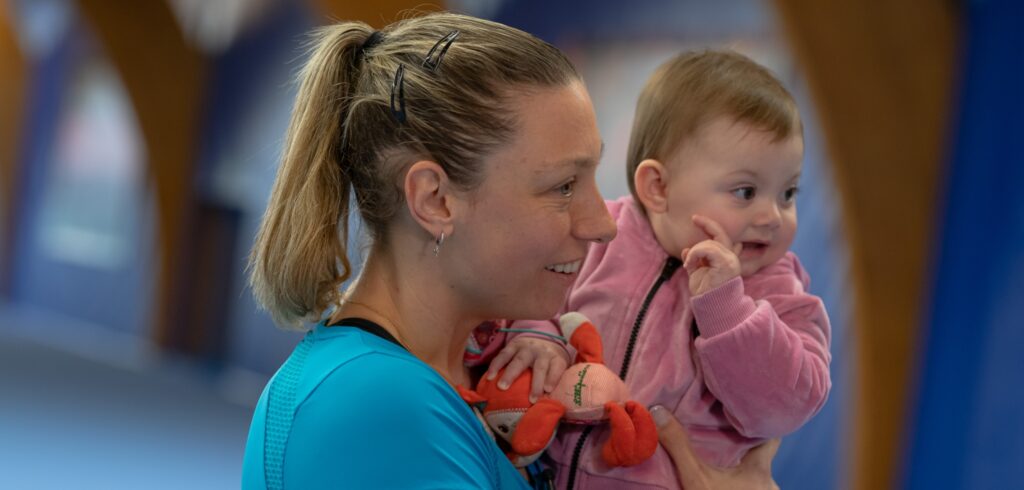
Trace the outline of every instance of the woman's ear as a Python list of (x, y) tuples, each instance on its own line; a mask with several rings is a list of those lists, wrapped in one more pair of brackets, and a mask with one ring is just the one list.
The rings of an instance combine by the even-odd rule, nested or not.
[(641, 162), (634, 173), (634, 186), (638, 199), (648, 213), (664, 213), (667, 209), (667, 185), (669, 181), (668, 169), (659, 160), (648, 159)]
[(407, 205), (411, 216), (427, 233), (436, 238), (440, 236), (442, 232), (449, 237), (453, 230), (453, 199), (451, 183), (444, 169), (437, 162), (426, 160), (420, 160), (411, 165), (405, 175), (403, 187)]

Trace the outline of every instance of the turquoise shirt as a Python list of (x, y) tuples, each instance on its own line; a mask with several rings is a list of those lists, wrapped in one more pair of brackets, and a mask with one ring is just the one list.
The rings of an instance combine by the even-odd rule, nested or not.
[(525, 479), (517, 472), (483, 428), (473, 411), (438, 373), (394, 343), (356, 328), (316, 326), (300, 343), (264, 389), (254, 413), (245, 452), (242, 483), (243, 489), (361, 489), (393, 488), (400, 489), (529, 489)]

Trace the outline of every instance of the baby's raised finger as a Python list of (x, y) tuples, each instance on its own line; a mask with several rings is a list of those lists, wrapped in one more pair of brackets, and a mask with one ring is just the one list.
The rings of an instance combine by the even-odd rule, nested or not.
[(715, 221), (707, 217), (700, 215), (693, 215), (692, 219), (694, 224), (698, 227), (713, 240), (724, 245), (727, 249), (732, 249), (733, 245), (732, 241), (727, 234), (722, 226)]

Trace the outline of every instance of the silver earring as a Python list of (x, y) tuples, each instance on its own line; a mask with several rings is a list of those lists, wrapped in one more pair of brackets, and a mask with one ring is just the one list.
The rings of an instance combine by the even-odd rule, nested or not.
[(445, 239), (445, 235), (443, 231), (442, 231), (440, 235), (436, 240), (435, 242), (435, 246), (433, 250), (433, 254), (435, 257), (438, 256), (441, 247)]

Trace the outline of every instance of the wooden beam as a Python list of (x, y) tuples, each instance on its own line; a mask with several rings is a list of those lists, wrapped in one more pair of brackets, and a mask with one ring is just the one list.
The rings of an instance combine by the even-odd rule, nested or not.
[(415, 9), (421, 11), (438, 11), (444, 9), (444, 2), (440, 0), (431, 1), (397, 0), (379, 0), (371, 2), (355, 2), (348, 0), (311, 0), (312, 6), (330, 19), (341, 20), (353, 20), (362, 21), (378, 29), (399, 19), (399, 14)]
[(937, 187), (946, 150), (950, 100), (958, 41), (957, 13), (952, 2), (903, 0), (876, 2), (832, 0), (775, 0), (788, 35), (808, 78), (825, 131), (842, 202), (851, 250), (855, 301), (854, 324), (858, 345), (852, 455), (851, 482), (843, 486), (863, 490), (895, 487), (903, 451), (911, 373), (915, 365), (924, 286), (930, 278), (926, 271), (933, 248)]
[(0, 125), (0, 296), (5, 296), (10, 293), (17, 211), (19, 195), (17, 183), (20, 177), (19, 166), (22, 133), (21, 129), (26, 119), (24, 101), (26, 97), (27, 68), (25, 58), (19, 46), (8, 3), (0, 1), (0, 74)]
[(182, 295), (188, 286), (187, 241), (195, 206), (194, 174), (206, 63), (201, 54), (187, 44), (169, 6), (164, 1), (114, 2), (103, 0), (79, 0), (78, 5), (93, 28), (107, 55), (120, 74), (134, 107), (146, 146), (149, 170), (156, 194), (157, 207), (159, 264), (152, 336), (161, 346), (172, 347), (175, 342), (173, 326), (183, 314)]

